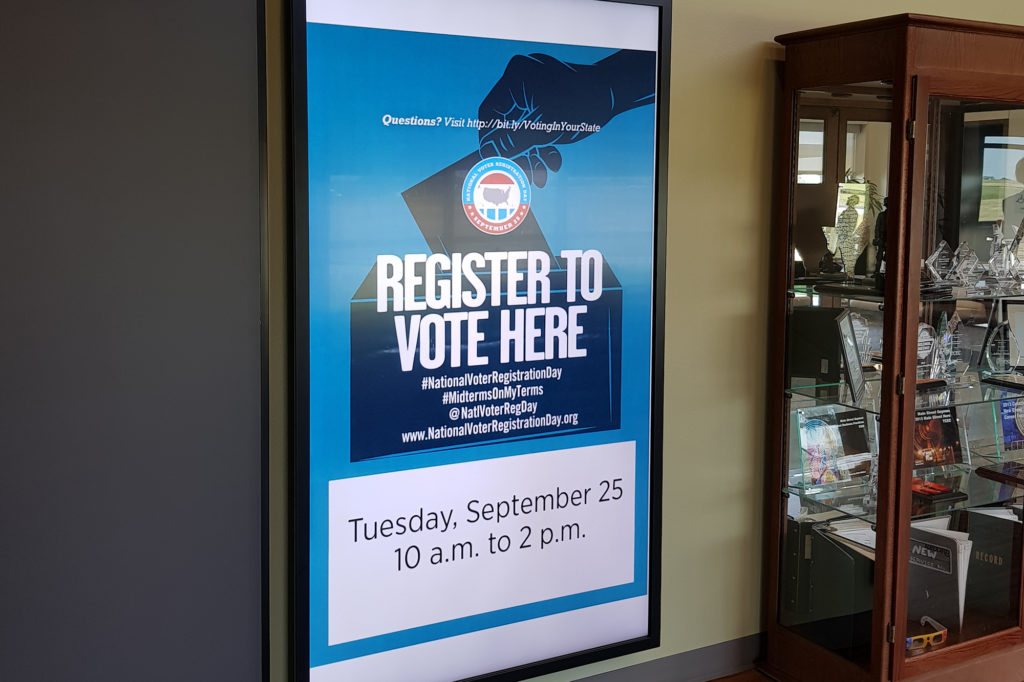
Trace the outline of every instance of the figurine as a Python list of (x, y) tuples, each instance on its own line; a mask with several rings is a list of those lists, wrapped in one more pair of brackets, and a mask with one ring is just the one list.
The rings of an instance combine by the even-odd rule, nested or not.
[(838, 215), (836, 228), (839, 236), (839, 259), (847, 273), (853, 273), (853, 267), (863, 247), (864, 243), (860, 228), (860, 217), (856, 209), (861, 199), (856, 195), (851, 195), (847, 200), (847, 207)]

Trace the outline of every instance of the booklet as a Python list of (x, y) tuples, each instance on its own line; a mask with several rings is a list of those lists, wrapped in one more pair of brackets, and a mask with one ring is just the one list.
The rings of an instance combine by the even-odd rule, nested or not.
[(973, 508), (967, 511), (967, 527), (973, 544), (966, 596), (971, 614), (982, 614), (990, 619), (997, 619), (991, 626), (993, 630), (1017, 619), (1021, 581), (1021, 552), (1022, 524), (1014, 510), (1003, 507), (988, 508)]
[[(910, 565), (908, 576), (908, 604), (907, 617), (909, 621), (921, 622), (924, 617), (930, 618), (951, 630), (959, 630), (962, 625), (968, 573), (972, 543), (967, 533), (934, 526), (929, 523), (913, 523), (911, 528)], [(934, 521), (943, 521), (948, 527), (949, 517), (942, 517)]]
[(854, 476), (862, 475), (868, 476), (870, 468), (870, 462), (873, 450), (868, 424), (869, 416), (864, 410), (855, 409), (837, 412), (835, 416), (842, 445), (842, 453), (837, 462), (840, 471), (840, 475), (844, 480)]
[(962, 463), (963, 459), (955, 408), (950, 406), (919, 410), (916, 414), (914, 441), (914, 468), (927, 467)]

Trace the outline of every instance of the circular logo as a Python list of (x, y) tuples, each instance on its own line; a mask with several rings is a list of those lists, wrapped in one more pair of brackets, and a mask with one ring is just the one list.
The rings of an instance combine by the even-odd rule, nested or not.
[(1019, 432), (1024, 433), (1024, 400), (1017, 398), (1014, 403), (1014, 422)]
[(524, 173), (516, 163), (504, 158), (496, 157), (480, 161), (468, 172), (462, 188), (462, 202), (466, 216), (475, 227), (484, 233), (498, 235), (510, 232), (520, 225), (528, 213), (530, 206), (530, 186)]

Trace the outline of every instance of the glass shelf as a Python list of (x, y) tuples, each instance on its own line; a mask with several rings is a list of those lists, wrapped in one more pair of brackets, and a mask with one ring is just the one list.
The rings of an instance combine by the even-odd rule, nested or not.
[(853, 395), (846, 383), (815, 385), (805, 385), (792, 387), (786, 390), (786, 395), (791, 398), (791, 409), (798, 409), (818, 406), (831, 405), (860, 409), (872, 414), (880, 414), (881, 408), (880, 394), (881, 390), (880, 374), (874, 373), (873, 377), (866, 380), (864, 391), (859, 401), (854, 399)]
[[(871, 283), (861, 283), (845, 281), (816, 281), (797, 282), (787, 290), (790, 297), (813, 296), (830, 297), (876, 303), (884, 303), (884, 295)], [(1018, 301), (1024, 300), (1024, 292), (1009, 293), (984, 289), (972, 289), (965, 287), (950, 287), (932, 288), (924, 284), (920, 291), (920, 303), (951, 303), (959, 301), (991, 301), (995, 300)]]
[[(950, 513), (954, 510), (1001, 506), (1020, 502), (1024, 495), (1024, 490), (979, 476), (975, 469), (1001, 461), (994, 457), (975, 457), (971, 465), (959, 465), (918, 469), (913, 472), (914, 477), (929, 482), (940, 483), (967, 497), (951, 501), (918, 502), (916, 498), (912, 504), (911, 519), (923, 519)], [(792, 484), (782, 487), (783, 495), (797, 496), (800, 501), (800, 507), (814, 514), (832, 510), (839, 516), (858, 519), (873, 525), (876, 521), (875, 510), (863, 505), (870, 490), (865, 476), (857, 482), (842, 484), (832, 489), (822, 489), (818, 487), (807, 489)], [(1019, 451), (1019, 455), (1024, 459), (1024, 451)]]
[(862, 284), (850, 282), (828, 280), (824, 281), (813, 279), (815, 280), (797, 281), (788, 289), (789, 297), (807, 297), (811, 296), (834, 297), (858, 300), (877, 303), (883, 302), (882, 292), (876, 289), (873, 283)]
[[(956, 407), (996, 402), (1024, 396), (1024, 385), (1017, 389), (994, 385), (983, 381), (984, 373), (972, 371), (963, 375), (958, 383), (939, 389), (918, 390), (915, 401), (917, 411), (939, 407)], [(796, 386), (785, 391), (792, 399), (792, 409), (825, 405), (833, 405), (858, 409), (874, 414), (880, 414), (882, 402), (880, 398), (881, 384), (880, 375), (876, 372), (874, 377), (866, 381), (865, 389), (859, 401), (855, 400), (846, 383)]]
[(998, 300), (1017, 301), (1024, 300), (1024, 293), (1009, 293), (984, 289), (974, 289), (966, 287), (958, 287), (934, 289), (922, 286), (920, 294), (921, 303), (937, 303), (961, 301), (987, 301)]
[(835, 511), (842, 515), (863, 520), (872, 524), (876, 523), (874, 510), (868, 510), (863, 503), (869, 490), (866, 482), (832, 490), (819, 490), (815, 492), (808, 491), (797, 485), (784, 486), (782, 490), (784, 496), (789, 495), (798, 497), (800, 501), (800, 507), (808, 509), (817, 514), (826, 511)]
[(993, 385), (984, 381), (984, 372), (971, 371), (963, 375), (958, 383), (939, 389), (919, 389), (916, 394), (915, 405), (916, 410), (950, 406), (955, 407), (997, 402), (1004, 399), (1020, 397), (1024, 394), (1024, 385), (1017, 389)]

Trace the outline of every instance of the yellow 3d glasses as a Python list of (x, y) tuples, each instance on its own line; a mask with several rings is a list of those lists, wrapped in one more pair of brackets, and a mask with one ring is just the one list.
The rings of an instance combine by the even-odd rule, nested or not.
[(917, 635), (906, 638), (906, 651), (919, 653), (929, 646), (936, 647), (944, 643), (947, 638), (947, 629), (935, 620), (927, 616), (923, 616), (920, 621), (921, 625), (929, 625), (937, 630), (933, 632)]

